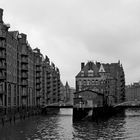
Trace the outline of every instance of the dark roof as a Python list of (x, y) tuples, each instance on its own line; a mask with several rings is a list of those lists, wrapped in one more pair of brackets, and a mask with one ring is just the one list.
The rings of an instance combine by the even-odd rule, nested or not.
[(99, 72), (98, 74), (99, 68), (96, 66), (97, 65), (93, 63), (95, 62), (89, 61), (77, 75), (76, 77), (80, 77), (81, 75), (81, 71), (84, 71), (84, 77), (88, 76), (88, 70), (93, 70), (94, 72), (94, 77), (100, 77)]
[(17, 35), (20, 33), (17, 31), (9, 31), (8, 33), (13, 37), (16, 39), (17, 39)]
[[(84, 73), (84, 77), (88, 77), (88, 70), (93, 70), (94, 72), (94, 76), (92, 77), (100, 77), (99, 72), (99, 71), (101, 64), (100, 62), (97, 62), (95, 63), (91, 61), (89, 61), (83, 68), (76, 76), (77, 77), (81, 77), (82, 70)], [(115, 72), (116, 73), (119, 69), (122, 69), (122, 65), (119, 64), (121, 63), (109, 63), (111, 64), (108, 63), (104, 64), (106, 63), (102, 63), (102, 64), (106, 73), (110, 73), (113, 77)]]

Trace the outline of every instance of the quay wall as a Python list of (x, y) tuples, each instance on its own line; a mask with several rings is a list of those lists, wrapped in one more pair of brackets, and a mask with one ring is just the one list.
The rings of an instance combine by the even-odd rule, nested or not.
[(20, 108), (11, 110), (9, 109), (5, 114), (5, 111), (2, 111), (0, 115), (0, 124), (4, 125), (4, 124), (9, 122), (10, 123), (14, 122), (15, 124), (16, 120), (25, 120), (27, 118), (39, 115), (41, 115), (41, 111), (40, 107), (34, 107), (32, 108)]
[(92, 108), (73, 108), (73, 121), (77, 121), (84, 120), (84, 119), (89, 117), (93, 115), (91, 114), (90, 116), (90, 111), (92, 111)]
[(106, 106), (104, 107), (88, 108), (73, 108), (73, 120), (76, 121), (85, 120), (90, 118), (91, 119), (94, 121), (98, 120), (99, 119), (107, 119), (113, 116), (118, 115), (125, 115), (125, 108), (117, 107), (115, 108), (111, 106)]

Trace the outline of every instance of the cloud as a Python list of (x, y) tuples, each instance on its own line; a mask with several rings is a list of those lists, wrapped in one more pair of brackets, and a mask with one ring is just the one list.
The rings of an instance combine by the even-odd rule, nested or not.
[[(74, 78), (80, 69), (80, 65), (81, 61), (93, 60), (102, 61), (106, 63), (110, 62), (116, 62), (120, 59), (124, 67), (126, 74), (126, 82), (128, 83), (139, 79), (140, 76), (138, 71), (140, 70), (139, 64), (140, 54), (139, 56), (140, 48), (140, 25), (140, 0), (123, 0), (119, 1), (113, 0), (87, 0), (72, 0), (68, 1), (62, 0), (41, 0), (39, 1), (35, 0), (25, 1), (14, 0), (11, 2), (7, 0), (2, 0), (0, 4), (4, 10), (4, 17), (5, 21), (11, 23), (11, 29), (17, 29), (21, 32), (27, 33), (29, 42), (33, 48), (38, 47), (40, 48), (43, 54), (47, 54), (54, 62), (60, 69), (63, 81), (69, 81), (72, 86), (74, 86)], [(130, 73), (135, 73), (134, 77), (131, 76)]]

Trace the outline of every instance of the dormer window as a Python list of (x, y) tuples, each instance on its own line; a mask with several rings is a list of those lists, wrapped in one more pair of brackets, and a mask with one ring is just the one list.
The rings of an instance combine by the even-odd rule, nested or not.
[(99, 73), (105, 73), (105, 70), (102, 64), (101, 65), (99, 71)]
[(88, 70), (88, 76), (90, 77), (94, 75), (94, 71), (92, 70)]
[(84, 76), (84, 71), (81, 71), (81, 76)]

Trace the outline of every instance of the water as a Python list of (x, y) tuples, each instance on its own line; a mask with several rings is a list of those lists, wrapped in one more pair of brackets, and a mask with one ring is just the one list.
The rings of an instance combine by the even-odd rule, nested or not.
[(11, 126), (8, 122), (4, 127), (0, 126), (0, 140), (44, 140), (48, 139), (73, 140), (122, 140), (139, 140), (140, 138), (140, 109), (130, 109), (125, 112), (126, 116), (121, 116), (113, 117), (105, 121), (101, 121), (97, 123), (95, 122), (91, 122), (87, 121), (83, 122), (77, 122), (73, 123), (72, 120), (72, 110), (70, 109), (61, 109), (58, 115), (44, 116), (38, 116), (27, 119), (24, 121), (17, 121), (15, 125), (14, 122)]

